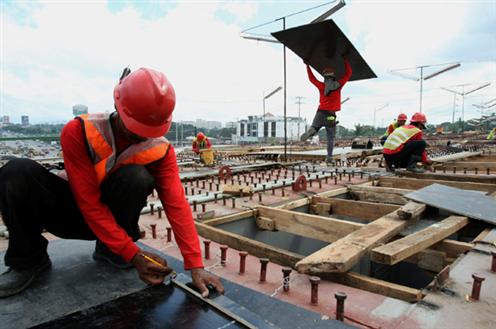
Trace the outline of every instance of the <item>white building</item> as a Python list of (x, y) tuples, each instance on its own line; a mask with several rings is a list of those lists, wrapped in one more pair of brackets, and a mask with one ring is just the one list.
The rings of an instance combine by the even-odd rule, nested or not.
[[(284, 139), (284, 116), (275, 116), (270, 113), (267, 113), (264, 121), (264, 116), (260, 115), (254, 116), (248, 116), (248, 120), (240, 120), (237, 125), (236, 130), (235, 142), (238, 143), (257, 142), (263, 140), (280, 140)], [(306, 126), (306, 120), (298, 117), (287, 117), (287, 135), (288, 141), (294, 140), (295, 141), (299, 140), (299, 136), (305, 132)]]

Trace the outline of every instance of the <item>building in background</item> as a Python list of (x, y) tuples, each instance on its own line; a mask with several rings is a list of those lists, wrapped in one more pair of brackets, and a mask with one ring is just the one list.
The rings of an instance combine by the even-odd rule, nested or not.
[[(264, 121), (264, 116), (260, 115), (252, 116), (248, 116), (248, 120), (242, 120), (238, 121), (236, 129), (236, 134), (233, 138), (233, 143), (254, 143), (265, 140), (270, 141), (282, 141), (284, 138), (284, 116), (275, 116), (271, 113), (267, 113)], [(299, 136), (306, 130), (306, 120), (298, 117), (287, 117), (287, 135), (288, 141), (295, 141), (299, 140)]]
[(10, 124), (10, 117), (8, 115), (4, 115), (2, 118), (2, 125), (6, 125)]
[(77, 104), (72, 107), (73, 111), (73, 115), (76, 116), (82, 115), (84, 114), (88, 114), (88, 106), (81, 104)]
[(231, 122), (226, 122), (225, 127), (225, 128), (229, 129), (233, 129), (237, 128), (238, 124), (238, 122), (234, 121), (229, 121)]
[(214, 129), (221, 129), (222, 127), (222, 123), (219, 121), (209, 121), (201, 119), (196, 119), (195, 125), (197, 128)]
[(24, 126), (28, 126), (29, 124), (29, 116), (25, 115), (21, 116), (21, 125)]

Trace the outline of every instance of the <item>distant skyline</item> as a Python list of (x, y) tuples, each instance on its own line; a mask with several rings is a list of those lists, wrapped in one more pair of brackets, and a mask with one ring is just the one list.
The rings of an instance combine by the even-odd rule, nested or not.
[[(240, 31), (288, 14), (326, 3), (322, 1), (169, 1), (165, 2), (139, 1), (0, 1), (0, 116), (8, 115), (14, 123), (24, 115), (29, 115), (31, 123), (64, 122), (72, 118), (72, 106), (80, 103), (88, 106), (90, 112), (113, 110), (112, 90), (122, 70), (127, 65), (134, 69), (144, 66), (164, 71), (175, 87), (177, 100), (173, 121), (194, 121), (198, 119), (226, 122), (262, 114), (262, 96), (283, 84), (282, 46), (278, 45), (241, 39)], [(451, 120), (454, 96), (440, 87), (448, 87), (462, 91), (462, 84), (466, 84), (465, 91), (488, 82), (490, 86), (465, 97), (465, 119), (480, 116), (480, 110), (472, 104), (480, 104), (496, 98), (496, 1), (346, 1), (346, 6), (331, 17), (347, 36), (379, 78), (348, 83), (343, 89), (343, 98), (350, 97), (339, 114), (340, 124), (350, 128), (357, 124), (373, 124), (374, 109), (389, 105), (377, 113), (377, 125), (387, 125), (400, 111), (412, 115), (419, 107), (419, 83), (393, 75), (390, 70), (432, 64), (460, 62), (462, 66), (424, 82), (423, 108), (431, 124)], [(302, 96), (301, 114), (310, 121), (318, 104), (318, 94), (307, 78), (305, 68), (300, 58), (288, 50), (287, 55), (288, 83), (287, 88), (288, 116), (298, 116), (297, 96)], [(287, 28), (308, 23), (333, 5), (328, 5), (287, 19)], [(283, 114), (283, 93), (279, 92), (266, 101), (266, 110), (276, 115)], [(266, 34), (282, 29), (281, 22), (275, 22), (252, 32)], [(462, 98), (458, 97), (456, 107), (461, 112)], [(406, 70), (411, 75), (419, 75), (417, 70)], [(426, 68), (427, 74), (440, 68)]]

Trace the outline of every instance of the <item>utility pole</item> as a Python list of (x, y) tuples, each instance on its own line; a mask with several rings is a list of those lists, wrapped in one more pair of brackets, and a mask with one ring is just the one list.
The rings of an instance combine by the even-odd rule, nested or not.
[(296, 96), (297, 101), (294, 103), (298, 105), (298, 138), (300, 137), (300, 131), (301, 113), (301, 104), (303, 104), (302, 99), (305, 97), (300, 96)]

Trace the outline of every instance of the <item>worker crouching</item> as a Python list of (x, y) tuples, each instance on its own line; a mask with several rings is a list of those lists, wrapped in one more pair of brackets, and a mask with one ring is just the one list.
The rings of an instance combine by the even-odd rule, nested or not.
[(192, 145), (192, 151), (195, 153), (200, 155), (200, 159), (205, 165), (209, 166), (214, 164), (214, 153), (212, 149), (212, 145), (210, 141), (206, 135), (201, 132), (200, 131), (193, 140)]
[(383, 152), (387, 170), (392, 172), (396, 168), (405, 168), (409, 171), (417, 173), (423, 173), (425, 170), (421, 168), (417, 168), (417, 163), (421, 162), (425, 165), (431, 165), (432, 161), (427, 158), (426, 148), (427, 144), (423, 138), (422, 130), (424, 130), (427, 121), (425, 115), (422, 113), (417, 112), (412, 117), (409, 125), (405, 125), (397, 128), (389, 135), (384, 144)]

